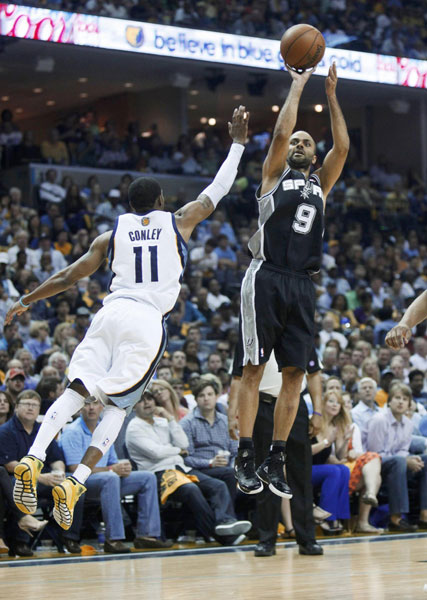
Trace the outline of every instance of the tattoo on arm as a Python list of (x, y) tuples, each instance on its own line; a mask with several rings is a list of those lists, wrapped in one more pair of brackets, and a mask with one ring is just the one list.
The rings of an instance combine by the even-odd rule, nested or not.
[(208, 196), (204, 196), (198, 201), (202, 204), (203, 208), (211, 210), (215, 207), (214, 206), (211, 200)]

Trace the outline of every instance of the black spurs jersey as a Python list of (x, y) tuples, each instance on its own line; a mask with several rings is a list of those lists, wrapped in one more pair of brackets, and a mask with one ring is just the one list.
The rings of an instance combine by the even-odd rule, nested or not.
[(317, 272), (321, 267), (324, 220), (324, 206), (323, 195), (318, 176), (312, 173), (306, 181), (303, 173), (288, 167), (283, 173), (275, 187), (265, 195), (259, 197), (260, 186), (257, 191), (257, 196), (259, 211), (259, 228), (249, 241), (248, 247), (254, 259), (266, 261), (280, 267), (296, 271)]

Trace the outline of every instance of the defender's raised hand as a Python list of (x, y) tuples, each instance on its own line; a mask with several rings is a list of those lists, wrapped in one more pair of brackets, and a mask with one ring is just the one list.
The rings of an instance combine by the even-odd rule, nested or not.
[(244, 106), (241, 105), (233, 111), (232, 122), (228, 122), (228, 127), (229, 133), (234, 143), (245, 144), (247, 140), (248, 128), (249, 114)]
[(338, 79), (337, 72), (336, 64), (337, 63), (333, 62), (329, 69), (328, 74), (325, 81), (325, 88), (327, 96), (333, 96), (335, 93)]

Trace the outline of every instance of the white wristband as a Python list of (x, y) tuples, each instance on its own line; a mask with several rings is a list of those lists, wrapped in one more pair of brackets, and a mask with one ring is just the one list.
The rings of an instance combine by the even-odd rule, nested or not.
[(210, 198), (215, 208), (221, 199), (228, 194), (233, 184), (236, 177), (239, 163), (245, 148), (244, 145), (237, 143), (232, 143), (228, 156), (222, 165), (213, 181), (208, 187), (203, 190), (202, 194), (206, 195)]

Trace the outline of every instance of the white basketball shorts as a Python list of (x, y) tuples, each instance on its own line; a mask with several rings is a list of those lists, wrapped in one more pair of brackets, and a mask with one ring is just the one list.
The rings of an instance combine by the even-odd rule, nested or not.
[(95, 316), (83, 340), (76, 348), (70, 363), (68, 377), (71, 382), (76, 379), (80, 379), (90, 394), (96, 397), (106, 404), (109, 398), (116, 406), (130, 411), (141, 395), (154, 373), (158, 363), (165, 350), (167, 338), (163, 315), (151, 304), (124, 298), (118, 298), (103, 306)]

